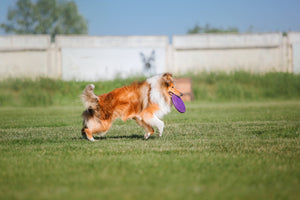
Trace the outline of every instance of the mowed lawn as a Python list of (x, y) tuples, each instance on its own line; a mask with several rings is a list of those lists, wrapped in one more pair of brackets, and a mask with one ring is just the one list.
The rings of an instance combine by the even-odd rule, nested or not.
[(173, 109), (171, 113), (164, 118), (165, 126), (164, 134), (161, 138), (156, 134), (147, 140), (143, 139), (143, 129), (136, 125), (134, 121), (116, 121), (105, 138), (97, 138), (96, 142), (90, 142), (81, 138), (81, 112), (84, 106), (66, 107), (42, 107), (34, 108), (12, 107), (0, 107), (0, 199), (161, 199), (300, 199), (300, 101), (288, 101), (255, 102), (241, 103), (209, 103), (193, 102), (187, 104), (187, 112), (182, 114)]

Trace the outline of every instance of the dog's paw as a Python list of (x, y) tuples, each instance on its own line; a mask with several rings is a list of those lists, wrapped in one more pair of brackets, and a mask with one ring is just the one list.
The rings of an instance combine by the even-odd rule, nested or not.
[(144, 137), (146, 140), (150, 137), (151, 133), (145, 133)]

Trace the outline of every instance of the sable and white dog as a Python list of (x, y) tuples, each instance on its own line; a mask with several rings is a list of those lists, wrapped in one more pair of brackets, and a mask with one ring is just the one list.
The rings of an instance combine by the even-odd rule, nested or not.
[(168, 73), (154, 76), (142, 82), (135, 82), (130, 85), (118, 88), (108, 93), (97, 96), (93, 92), (95, 87), (93, 84), (87, 85), (81, 96), (82, 100), (85, 104), (86, 110), (82, 113), (83, 121), (82, 135), (90, 141), (94, 141), (93, 134), (98, 134), (105, 135), (116, 118), (121, 118), (124, 122), (128, 119), (133, 119), (146, 130), (145, 139), (148, 139), (154, 132), (153, 126), (158, 127), (159, 136), (162, 136), (164, 127), (164, 122), (160, 120), (164, 115), (169, 113), (173, 104), (171, 100), (172, 93), (178, 96), (182, 96), (182, 93), (175, 89), (174, 80), (173, 82), (172, 74)]

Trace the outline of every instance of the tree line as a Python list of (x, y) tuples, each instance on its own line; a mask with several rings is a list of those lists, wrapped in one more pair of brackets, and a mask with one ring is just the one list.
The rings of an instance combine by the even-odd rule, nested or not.
[(13, 8), (9, 8), (7, 16), (7, 22), (0, 24), (0, 26), (6, 33), (25, 34), (50, 34), (53, 41), (57, 34), (88, 34), (88, 25), (87, 21), (79, 12), (76, 3), (72, 1), (43, 0), (32, 1), (30, 0), (18, 0)]

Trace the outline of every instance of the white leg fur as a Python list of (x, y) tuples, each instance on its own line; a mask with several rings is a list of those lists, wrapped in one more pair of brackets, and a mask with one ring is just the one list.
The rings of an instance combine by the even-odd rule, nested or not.
[(162, 136), (164, 128), (164, 122), (162, 121), (154, 114), (153, 116), (154, 117), (146, 121), (148, 123), (152, 126), (156, 126), (158, 128), (159, 132), (159, 136)]
[(151, 133), (146, 133), (145, 132), (144, 137), (146, 140), (150, 137)]

